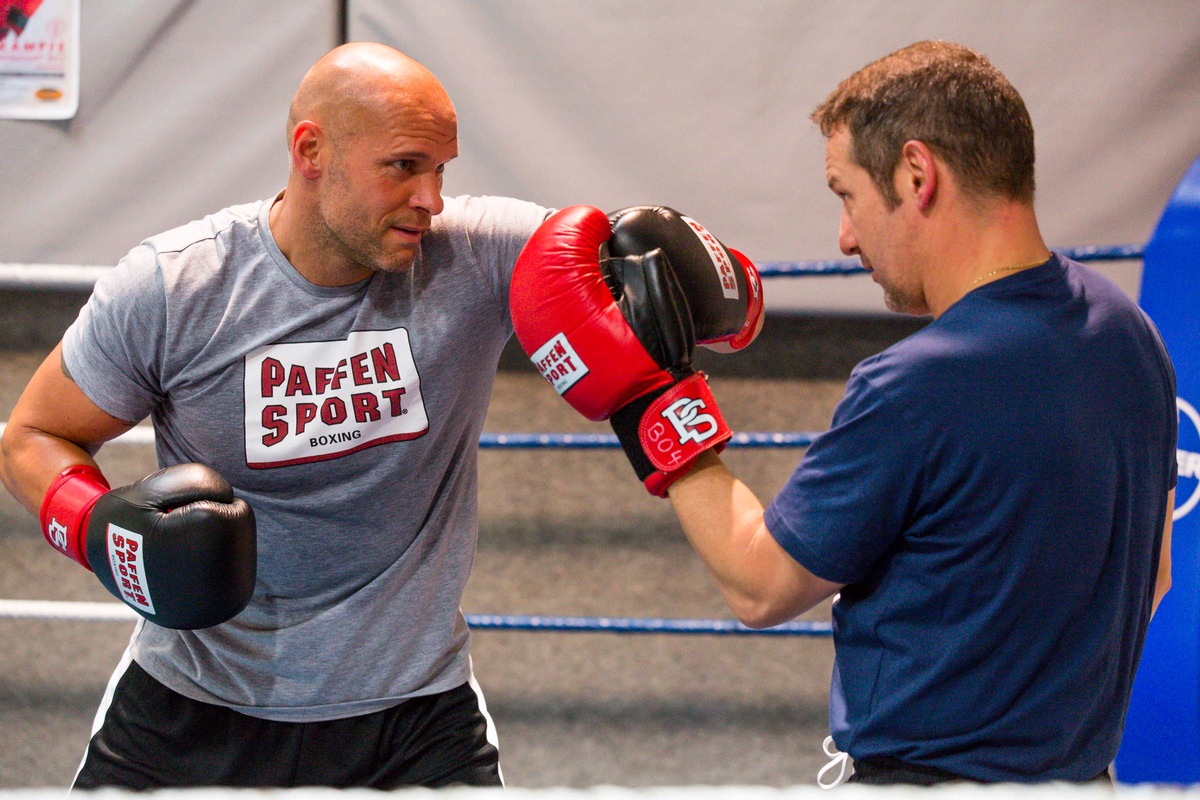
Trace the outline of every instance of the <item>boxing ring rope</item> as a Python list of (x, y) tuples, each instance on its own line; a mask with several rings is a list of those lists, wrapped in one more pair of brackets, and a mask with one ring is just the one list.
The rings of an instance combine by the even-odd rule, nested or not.
[[(617, 449), (621, 446), (615, 434), (557, 433), (482, 433), (478, 444), (481, 449), (544, 449), (555, 448), (578, 449)], [(820, 432), (736, 432), (727, 446), (737, 448), (807, 448)], [(113, 440), (108, 444), (146, 445), (154, 443), (154, 433), (150, 426), (143, 424), (136, 426)], [(8, 423), (0, 421), (0, 436)]]
[[(761, 278), (850, 275), (866, 272), (857, 259), (835, 259), (829, 260), (791, 262), (765, 262), (757, 265)], [(1144, 244), (1125, 244), (1123, 245), (1099, 246), (1088, 245), (1070, 248), (1053, 248), (1054, 252), (1078, 262), (1100, 262), (1134, 260), (1141, 260), (1144, 255)]]
[[(830, 623), (796, 621), (765, 629), (751, 629), (733, 620), (707, 619), (685, 619), (482, 614), (465, 614), (468, 625), (475, 630), (542, 631), (636, 634), (683, 634), (799, 636), (822, 637), (831, 635)], [(137, 614), (123, 604), (112, 602), (92, 602), (17, 600), (0, 600), (0, 619), (57, 620), (100, 622), (130, 622), (138, 620)]]
[[(541, 631), (631, 634), (746, 635), (828, 637), (833, 633), (830, 622), (793, 621), (765, 629), (751, 629), (732, 619), (704, 619), (465, 614), (469, 626), (476, 630)], [(0, 290), (91, 291), (96, 280), (112, 267), (87, 265), (0, 263)], [(107, 622), (136, 621), (136, 614), (123, 604), (0, 599), (0, 619), (38, 619)], [(615, 434), (483, 432), (478, 443), (481, 449), (613, 449), (621, 447)], [(761, 278), (850, 275), (866, 272), (856, 258), (791, 262), (765, 262), (758, 266)], [(807, 448), (820, 432), (736, 432), (728, 446), (732, 448)], [(1128, 244), (1055, 249), (1058, 253), (1078, 261), (1113, 261), (1142, 259), (1144, 245)], [(146, 445), (154, 443), (153, 429), (143, 423), (113, 440), (112, 444)], [(7, 423), (0, 421), (0, 436)]]

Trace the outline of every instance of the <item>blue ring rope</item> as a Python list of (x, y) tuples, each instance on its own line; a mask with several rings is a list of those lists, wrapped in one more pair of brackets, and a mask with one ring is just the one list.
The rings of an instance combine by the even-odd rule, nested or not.
[[(0, 263), (0, 289), (57, 289), (91, 291), (96, 280), (112, 267), (107, 266), (87, 265), (64, 265)], [(781, 262), (764, 262), (758, 265), (762, 278), (800, 276), (851, 275), (865, 272), (856, 258), (826, 260)], [(1080, 262), (1138, 260), (1144, 257), (1145, 244), (1127, 244), (1107, 246), (1085, 246), (1070, 248), (1051, 248), (1056, 252)]]
[(805, 636), (823, 637), (832, 635), (832, 624), (827, 622), (815, 622), (795, 621), (764, 629), (748, 628), (735, 620), (717, 619), (677, 619), (655, 618), (496, 615), (491, 614), (466, 614), (468, 626), (474, 629), (576, 632), (632, 633), (655, 634)]
[[(758, 265), (759, 277), (791, 277), (809, 275), (821, 276), (828, 275), (851, 275), (865, 272), (858, 259), (837, 259), (831, 260), (789, 262), (766, 262)], [(1053, 248), (1054, 252), (1076, 261), (1083, 262), (1138, 260), (1144, 257), (1145, 244), (1127, 244), (1108, 246), (1086, 246), (1070, 248)]]
[[(711, 634), (809, 636), (830, 636), (833, 627), (827, 622), (792, 622), (761, 630), (749, 628), (731, 619), (675, 619), (486, 614), (466, 614), (466, 619), (471, 628), (500, 630), (667, 634)], [(0, 599), (0, 619), (45, 619), (108, 622), (125, 622), (137, 620), (137, 615), (129, 607), (117, 602), (86, 602)]]

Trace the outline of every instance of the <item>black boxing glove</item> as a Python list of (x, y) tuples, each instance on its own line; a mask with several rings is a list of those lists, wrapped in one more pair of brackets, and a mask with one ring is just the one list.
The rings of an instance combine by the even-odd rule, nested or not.
[(256, 575), (256, 529), (253, 511), (245, 501), (235, 497), (229, 483), (214, 470), (199, 464), (182, 464), (161, 470), (127, 486), (112, 491), (100, 471), (89, 465), (73, 465), (62, 472), (51, 485), (42, 504), (40, 516), (43, 532), (49, 544), (92, 571), (109, 592), (151, 622), (171, 629), (199, 629), (227, 621), (246, 607), (253, 593)]
[(763, 293), (760, 276), (750, 259), (726, 246), (695, 220), (666, 206), (633, 206), (608, 214), (612, 230), (607, 246), (607, 254), (614, 258), (642, 255), (656, 249), (661, 249), (688, 304), (696, 343), (716, 352), (732, 352), (748, 346), (761, 330), (764, 319)]
[(641, 255), (607, 259), (604, 273), (624, 318), (644, 349), (672, 382), (637, 397), (614, 412), (609, 421), (635, 472), (651, 494), (664, 498), (672, 484), (689, 471), (701, 453), (709, 449), (721, 453), (732, 436), (708, 384), (706, 375), (692, 368), (695, 340), (693, 316), (686, 296), (663, 249), (655, 249)]

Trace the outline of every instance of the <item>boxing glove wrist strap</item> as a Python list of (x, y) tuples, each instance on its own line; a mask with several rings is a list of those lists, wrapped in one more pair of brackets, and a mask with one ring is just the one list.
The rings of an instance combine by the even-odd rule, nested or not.
[(623, 407), (611, 419), (611, 424), (636, 473), (651, 494), (665, 498), (669, 486), (686, 472), (700, 454), (709, 449), (722, 450), (732, 435), (711, 392), (704, 373), (698, 372), (662, 390), (649, 392)]
[(40, 521), (44, 536), (53, 547), (90, 570), (86, 552), (86, 534), (88, 517), (97, 500), (111, 489), (108, 483), (97, 467), (89, 465), (72, 465), (59, 474), (49, 487), (40, 509)]

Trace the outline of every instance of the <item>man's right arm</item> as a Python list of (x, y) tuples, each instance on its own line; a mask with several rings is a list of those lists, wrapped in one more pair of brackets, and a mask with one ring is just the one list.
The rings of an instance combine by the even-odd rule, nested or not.
[(707, 565), (727, 603), (738, 619), (749, 627), (763, 628), (786, 622), (839, 591), (842, 585), (819, 578), (804, 567), (780, 546), (764, 523), (764, 508), (750, 489), (730, 472), (716, 454), (708, 452), (700, 456), (694, 468), (670, 487), (669, 496), (681, 525), (691, 544)]
[(175, 464), (129, 485), (111, 489), (92, 457), (100, 445), (129, 429), (132, 423), (113, 417), (96, 406), (72, 380), (63, 365), (60, 344), (40, 366), (11, 414), (1, 445), (0, 476), (11, 493), (38, 519), (43, 534), (52, 547), (92, 571), (109, 592), (152, 622), (171, 628), (197, 629), (219, 624), (239, 613), (251, 600), (256, 578), (256, 525), (252, 509), (219, 473), (201, 464)]
[(91, 454), (102, 444), (128, 430), (133, 423), (112, 417), (93, 403), (69, 376), (63, 363), (60, 343), (45, 359), (22, 394), (9, 418), (0, 446), (0, 477), (8, 490), (33, 516), (38, 517), (43, 498), (51, 484), (67, 467), (77, 464), (96, 466)]

